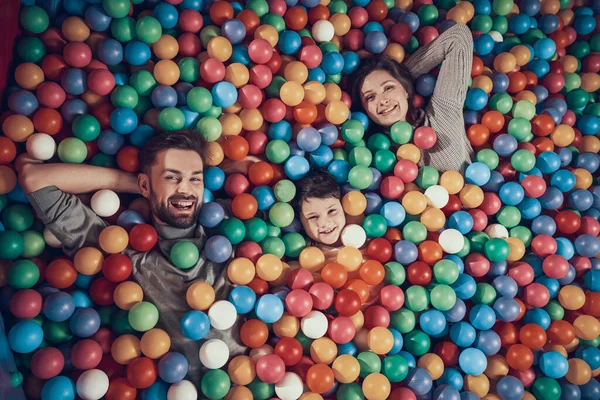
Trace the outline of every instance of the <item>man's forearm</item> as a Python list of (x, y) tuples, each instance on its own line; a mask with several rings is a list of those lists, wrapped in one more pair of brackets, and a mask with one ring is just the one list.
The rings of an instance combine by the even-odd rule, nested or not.
[(140, 193), (137, 182), (137, 175), (119, 170), (110, 168), (81, 164), (53, 163), (55, 164), (32, 164), (27, 166), (23, 171), (24, 175), (21, 180), (21, 185), (26, 194), (48, 186), (55, 186), (65, 192), (77, 194), (92, 192), (103, 189), (109, 189), (116, 192), (127, 193)]

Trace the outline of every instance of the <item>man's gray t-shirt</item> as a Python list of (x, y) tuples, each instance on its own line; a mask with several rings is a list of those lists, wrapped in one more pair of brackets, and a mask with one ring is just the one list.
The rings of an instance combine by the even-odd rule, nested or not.
[[(178, 351), (185, 355), (189, 364), (188, 378), (198, 387), (204, 369), (199, 360), (199, 348), (206, 340), (215, 338), (223, 340), (229, 347), (230, 357), (244, 353), (246, 349), (239, 338), (239, 331), (242, 318), (238, 317), (235, 325), (228, 330), (220, 331), (211, 328), (206, 338), (200, 341), (193, 341), (183, 337), (180, 327), (180, 318), (191, 309), (186, 301), (186, 291), (193, 282), (202, 281), (209, 283), (215, 290), (216, 300), (226, 300), (229, 291), (233, 287), (227, 277), (225, 264), (216, 264), (207, 260), (202, 250), (206, 236), (201, 226), (197, 225), (184, 229), (158, 224), (153, 224), (159, 236), (157, 245), (148, 252), (139, 252), (128, 246), (122, 253), (131, 259), (133, 266), (132, 278), (142, 287), (145, 301), (153, 303), (159, 309), (159, 322), (157, 327), (164, 329), (171, 337), (171, 351)], [(49, 186), (30, 193), (27, 197), (41, 220), (63, 245), (63, 250), (67, 256), (73, 257), (80, 248), (89, 246), (98, 247), (98, 238), (101, 232), (108, 224), (74, 194), (63, 192), (55, 186)], [(171, 247), (182, 240), (192, 241), (200, 250), (200, 257), (197, 263), (191, 268), (183, 270), (172, 264), (169, 258)]]

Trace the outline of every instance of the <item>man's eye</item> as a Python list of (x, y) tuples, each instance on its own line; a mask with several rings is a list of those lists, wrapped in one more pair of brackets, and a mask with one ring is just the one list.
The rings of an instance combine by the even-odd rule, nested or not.
[(178, 179), (174, 176), (169, 176), (165, 179), (170, 180), (176, 180)]
[(203, 181), (201, 179), (197, 178), (193, 178), (190, 180), (194, 181), (199, 182)]

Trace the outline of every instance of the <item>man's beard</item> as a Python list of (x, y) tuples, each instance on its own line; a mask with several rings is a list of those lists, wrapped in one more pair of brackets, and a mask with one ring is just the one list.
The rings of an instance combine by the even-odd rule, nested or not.
[[(154, 192), (151, 187), (149, 200), (151, 211), (159, 220), (168, 225), (178, 228), (189, 228), (196, 224), (201, 204), (196, 198), (185, 199), (194, 201), (194, 208), (193, 213), (177, 215), (169, 208), (170, 199), (166, 203), (162, 203), (155, 197)], [(182, 198), (177, 200), (183, 200)]]

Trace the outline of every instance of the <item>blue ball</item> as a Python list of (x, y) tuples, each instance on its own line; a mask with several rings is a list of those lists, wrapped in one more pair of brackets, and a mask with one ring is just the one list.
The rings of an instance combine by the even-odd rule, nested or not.
[(600, 240), (596, 236), (589, 234), (584, 234), (576, 237), (574, 245), (576, 250), (578, 254), (584, 257), (595, 257), (600, 251)]
[(438, 379), (436, 383), (440, 385), (449, 385), (460, 391), (463, 389), (464, 381), (462, 374), (458, 369), (450, 367), (444, 369), (442, 376)]
[(45, 382), (42, 388), (41, 395), (42, 400), (75, 400), (75, 391), (76, 393), (75, 385), (72, 380), (65, 376), (56, 376)]
[(8, 336), (8, 342), (11, 348), (14, 352), (23, 354), (30, 353), (39, 348), (43, 341), (44, 337), (44, 333), (41, 325), (31, 320), (17, 322), (10, 330)]
[(240, 63), (244, 65), (248, 65), (251, 61), (248, 53), (247, 47), (242, 44), (234, 44), (231, 58), (231, 61), (236, 63)]
[(469, 274), (462, 273), (455, 282), (450, 285), (455, 290), (457, 297), (463, 300), (467, 300), (473, 297), (475, 294), (477, 287), (475, 280)]
[(97, 143), (99, 150), (103, 153), (107, 155), (112, 156), (116, 155), (121, 148), (125, 145), (125, 137), (122, 135), (110, 129), (106, 129), (101, 132), (97, 139)]
[(276, 322), (282, 317), (284, 310), (284, 306), (282, 300), (278, 296), (271, 294), (265, 294), (258, 299), (255, 306), (255, 311), (258, 318), (259, 319), (267, 324)]
[(509, 83), (509, 79), (507, 75), (503, 73), (496, 72), (491, 75), (492, 83), (493, 83), (492, 92), (495, 93), (504, 93), (508, 89)]
[(179, 15), (177, 8), (171, 4), (164, 2), (160, 2), (154, 9), (153, 13), (153, 17), (157, 19), (163, 29), (171, 29), (176, 27), (178, 21)]
[(395, 256), (395, 260), (401, 264), (408, 265), (417, 260), (418, 255), (418, 251), (417, 247), (414, 243), (407, 240), (401, 240), (395, 244), (394, 249)]
[(479, 375), (483, 373), (487, 367), (487, 359), (485, 355), (481, 350), (474, 348), (467, 348), (460, 353), (459, 360), (459, 365), (462, 370), (466, 373), (473, 376)]
[(564, 200), (563, 194), (555, 187), (549, 187), (543, 195), (539, 199), (540, 202), (543, 208), (549, 210), (554, 210), (559, 208), (562, 204)]
[(460, 347), (467, 347), (471, 346), (474, 342), (476, 338), (476, 331), (471, 324), (462, 321), (452, 325), (449, 332), (451, 341), (455, 344)]
[(282, 140), (288, 143), (292, 138), (292, 128), (289, 122), (283, 120), (270, 125), (267, 132), (270, 140)]
[(569, 194), (568, 199), (568, 205), (573, 208), (579, 211), (584, 211), (592, 207), (594, 199), (592, 194), (588, 190), (582, 189), (577, 189)]
[(94, 308), (81, 308), (75, 310), (75, 311), (69, 320), (69, 326), (72, 333), (76, 336), (84, 338), (90, 337), (97, 332), (100, 327), (100, 315)]
[(77, 68), (66, 68), (61, 75), (61, 85), (64, 89), (66, 93), (73, 95), (80, 95), (84, 93), (88, 88), (87, 81), (87, 74), (84, 70)]
[(204, 172), (204, 181), (205, 187), (212, 191), (216, 191), (220, 190), (223, 186), (225, 181), (225, 174), (221, 168), (217, 167), (207, 167)]
[(325, 54), (324, 54), (322, 59), (321, 66), (322, 70), (328, 75), (334, 75), (339, 74), (343, 71), (344, 65), (344, 57), (340, 53), (336, 52), (330, 52)]
[(509, 182), (502, 185), (498, 193), (500, 198), (505, 205), (515, 206), (522, 202), (525, 196), (524, 188), (519, 184), (515, 182)]
[(484, 330), (478, 332), (474, 344), (475, 347), (483, 352), (487, 356), (493, 355), (498, 353), (501, 348), (501, 341), (499, 335), (495, 331), (491, 330)]
[(426, 334), (431, 335), (438, 335), (443, 332), (446, 327), (446, 320), (444, 314), (440, 311), (435, 309), (431, 309), (422, 313), (419, 318), (419, 323), (421, 328)]
[(225, 237), (221, 235), (216, 235), (209, 238), (206, 243), (204, 249), (207, 259), (215, 263), (222, 263), (228, 260), (232, 253), (232, 246), (230, 241)]
[(10, 110), (18, 114), (29, 116), (33, 114), (38, 108), (39, 104), (36, 96), (32, 93), (26, 90), (19, 90), (10, 94), (8, 98), (8, 106)]
[(60, 322), (68, 320), (73, 314), (75, 310), (75, 303), (73, 298), (69, 293), (60, 291), (49, 295), (44, 299), (42, 312), (47, 319), (56, 322)]
[[(233, 44), (237, 44), (241, 43), (244, 39), (246, 35), (246, 28), (244, 24), (240, 20), (236, 19), (230, 19), (232, 20), (225, 21), (221, 27), (221, 33)], [(281, 42), (282, 36), (280, 36), (280, 40), (279, 44), (281, 48)]]
[(460, 394), (458, 390), (454, 387), (450, 385), (446, 384), (445, 385), (441, 385), (436, 388), (433, 394), (433, 400), (460, 400)]
[(262, 211), (267, 210), (276, 202), (276, 199), (273, 190), (268, 186), (258, 186), (253, 189), (251, 193), (257, 201), (258, 205), (258, 209)]
[(229, 82), (221, 81), (214, 85), (211, 92), (213, 97), (213, 102), (216, 106), (220, 107), (225, 108), (232, 106), (237, 100), (238, 94), (237, 90), (234, 85)]
[(501, 399), (506, 400), (519, 400), (523, 397), (524, 393), (524, 387), (521, 381), (517, 378), (513, 376), (503, 376), (498, 382), (496, 386), (496, 391)]
[(292, 156), (285, 162), (284, 169), (287, 177), (293, 181), (302, 179), (310, 170), (310, 165), (308, 161), (305, 157), (296, 155)]
[(502, 134), (497, 136), (493, 143), (493, 148), (496, 153), (502, 157), (506, 157), (511, 155), (518, 149), (518, 144), (517, 140), (514, 136), (507, 134)]
[(280, 34), (278, 45), (280, 50), (283, 54), (290, 55), (297, 53), (300, 48), (301, 48), (302, 42), (300, 35), (296, 32), (292, 30), (286, 30)]
[(168, 107), (173, 107), (177, 106), (178, 98), (177, 92), (173, 87), (165, 85), (157, 85), (152, 91), (150, 98), (152, 103), (154, 107), (162, 109)]
[(533, 220), (531, 224), (531, 230), (535, 235), (546, 234), (552, 237), (556, 231), (557, 227), (555, 222), (553, 218), (545, 215), (540, 215)]
[(460, 211), (453, 213), (450, 217), (448, 221), (448, 226), (449, 228), (458, 230), (461, 234), (465, 235), (471, 231), (474, 225), (474, 221), (472, 216), (468, 212), (464, 211)]
[(565, 259), (570, 260), (575, 254), (575, 247), (573, 244), (569, 239), (560, 237), (556, 238), (557, 244), (557, 250), (556, 254), (563, 256)]
[(213, 202), (209, 202), (202, 206), (198, 215), (198, 222), (204, 227), (209, 228), (213, 228), (218, 226), (222, 222), (225, 217), (225, 212), (223, 207), (219, 203)]
[(355, 344), (351, 342), (349, 342), (345, 344), (338, 345), (338, 352), (340, 355), (345, 354), (349, 355), (354, 356), (358, 353), (358, 349), (357, 349)]
[(495, 312), (490, 306), (483, 304), (478, 304), (473, 307), (469, 313), (469, 319), (471, 323), (476, 329), (481, 330), (488, 330), (492, 328), (495, 322), (496, 318)]
[(583, 168), (591, 173), (595, 173), (599, 169), (600, 165), (600, 156), (595, 153), (581, 153), (576, 156), (573, 166), (577, 168)]
[(391, 201), (384, 204), (381, 208), (379, 212), (385, 219), (388, 226), (392, 227), (396, 227), (402, 224), (406, 218), (406, 214), (405, 210), (401, 204), (395, 201)]
[(377, 31), (372, 31), (366, 35), (365, 40), (365, 48), (370, 52), (374, 54), (378, 54), (382, 53), (385, 49), (388, 42), (385, 33)]
[(106, 14), (103, 7), (99, 5), (94, 4), (89, 6), (85, 9), (85, 13), (84, 17), (87, 25), (90, 29), (94, 31), (101, 32), (105, 31), (109, 28), (113, 18)]
[(378, 213), (383, 202), (381, 198), (377, 193), (373, 192), (369, 192), (365, 194), (365, 196), (367, 200), (367, 207), (365, 211), (366, 215), (374, 213)]
[(580, 400), (582, 399), (581, 395), (581, 391), (579, 387), (579, 386), (565, 382), (561, 382), (561, 400)]
[(539, 359), (539, 364), (540, 368), (545, 375), (556, 380), (565, 376), (569, 369), (567, 358), (560, 353), (555, 351), (549, 351), (542, 354)]
[(432, 95), (435, 88), (436, 80), (431, 74), (425, 74), (416, 79), (415, 88), (418, 94), (425, 97), (428, 97)]
[(82, 308), (93, 307), (93, 303), (90, 297), (84, 291), (80, 290), (77, 290), (71, 293), (76, 309), (77, 308)]
[(314, 128), (308, 127), (300, 130), (297, 135), (296, 140), (298, 147), (303, 150), (307, 152), (311, 152), (316, 150), (321, 144), (321, 133)]
[(552, 59), (556, 52), (556, 45), (552, 39), (548, 38), (543, 38), (536, 41), (534, 45), (534, 52), (535, 56), (544, 60), (548, 60)]
[(406, 386), (414, 392), (418, 396), (423, 396), (426, 394), (432, 389), (433, 383), (432, 379), (429, 373), (425, 369), (421, 368), (414, 368), (409, 370), (409, 372), (405, 380)]
[(574, 19), (574, 23), (573, 26), (577, 33), (581, 35), (585, 35), (589, 34), (595, 30), (596, 26), (596, 22), (595, 18), (591, 15), (584, 15), (580, 16), (576, 16)]
[(520, 4), (520, 8), (523, 13), (529, 16), (535, 16), (539, 11), (541, 7), (541, 3), (540, 0), (523, 0)]
[[(147, 57), (146, 61), (148, 61), (150, 53), (150, 49), (145, 43), (133, 41), (126, 45), (124, 53), (122, 44), (118, 41), (111, 38), (100, 40), (96, 48), (96, 53), (102, 62), (110, 66), (116, 65), (121, 63), (125, 54), (126, 60), (130, 63), (130, 58), (135, 62), (140, 62)], [(140, 51), (140, 54), (132, 54), (133, 50)], [(144, 62), (138, 65), (146, 64)]]
[[(321, 136), (321, 144), (327, 146), (331, 146), (337, 140), (338, 136), (338, 130), (336, 126), (328, 123), (320, 127), (318, 131)], [(352, 116), (354, 117), (359, 115), (354, 115), (359, 113), (353, 113)], [(290, 127), (290, 140), (291, 138), (291, 125)], [(272, 126), (276, 124), (270, 125)]]
[(515, 297), (518, 292), (518, 285), (514, 279), (508, 276), (499, 276), (494, 279), (492, 283), (494, 288), (501, 296), (510, 297)]
[(538, 155), (536, 162), (536, 167), (544, 174), (551, 174), (559, 170), (561, 166), (561, 161), (559, 155), (553, 152), (544, 152)]
[(249, 313), (254, 308), (256, 301), (256, 293), (252, 289), (247, 286), (238, 286), (231, 290), (228, 296), (228, 300), (235, 306), (237, 313), (243, 315)]
[(180, 322), (180, 326), (183, 336), (191, 340), (200, 340), (204, 338), (208, 333), (210, 329), (210, 321), (207, 315), (201, 311), (193, 310), (188, 312), (181, 318)]
[(160, 378), (167, 383), (175, 383), (184, 379), (188, 371), (188, 362), (185, 356), (178, 352), (169, 352), (160, 359), (157, 366), (159, 375)]
[[(541, 59), (536, 59), (531, 61), (528, 65), (528, 70), (529, 70), (535, 74), (538, 78), (540, 78), (548, 74), (550, 70), (550, 67), (548, 61)], [(535, 55), (534, 51), (532, 53)]]
[(535, 218), (540, 215), (542, 210), (541, 203), (536, 199), (526, 197), (517, 207), (521, 213), (521, 217), (525, 220), (531, 220)]
[(493, 308), (497, 315), (500, 320), (506, 322), (511, 322), (515, 320), (519, 316), (520, 312), (520, 308), (518, 302), (511, 297), (506, 297), (502, 296), (497, 298), (494, 303)]
[(539, 28), (543, 33), (547, 35), (552, 33), (557, 30), (557, 29), (559, 25), (559, 19), (556, 15), (552, 14), (548, 14), (541, 17), (539, 23)]
[(571, 191), (575, 187), (576, 181), (575, 175), (570, 171), (563, 169), (555, 172), (552, 176), (550, 181), (551, 185), (559, 190), (564, 193)]
[(521, 35), (527, 32), (530, 28), (530, 20), (528, 15), (524, 14), (517, 14), (513, 15), (509, 22), (509, 29), (513, 34)]
[(321, 83), (325, 83), (327, 77), (325, 73), (322, 68), (318, 67), (311, 69), (309, 69), (308, 80), (309, 81), (316, 81)]
[(488, 34), (481, 34), (474, 39), (474, 47), (475, 53), (479, 56), (484, 56), (489, 54), (493, 51), (495, 43), (492, 37)]
[(132, 145), (136, 146), (141, 148), (155, 133), (154, 129), (150, 126), (145, 124), (139, 124), (130, 135), (129, 139)]
[(118, 225), (129, 231), (137, 224), (144, 224), (145, 222), (142, 216), (138, 211), (132, 210), (126, 210), (119, 214), (117, 221), (117, 225)]
[(415, 33), (419, 27), (420, 23), (419, 17), (414, 13), (412, 12), (407, 12), (402, 14), (401, 14), (397, 22), (400, 23), (406, 23), (411, 29), (413, 33)]
[(113, 110), (111, 114), (110, 119), (111, 128), (116, 132), (120, 134), (128, 134), (132, 132), (136, 127), (138, 123), (138, 118), (136, 113), (131, 109), (122, 107), (118, 107)]
[[(168, 389), (169, 389), (169, 385), (162, 381), (158, 379), (148, 388), (141, 391), (141, 400), (162, 400), (167, 399)], [(180, 6), (186, 2), (186, 0), (184, 0), (184, 3), (181, 3)]]
[(334, 160), (328, 167), (328, 171), (334, 178), (339, 185), (347, 181), (349, 173), (351, 166), (347, 161), (343, 160)]
[(344, 63), (344, 67), (342, 71), (343, 75), (349, 75), (356, 71), (360, 65), (360, 58), (357, 53), (351, 51), (347, 51), (343, 53)]
[(600, 130), (600, 118), (594, 115), (584, 115), (577, 119), (576, 127), (581, 131), (582, 135), (586, 136), (591, 135), (596, 135)]
[(392, 334), (394, 342), (393, 345), (392, 349), (388, 352), (388, 355), (393, 355), (397, 354), (402, 350), (403, 346), (403, 338), (401, 333), (395, 329), (393, 328), (389, 328), (389, 329)]
[[(64, 121), (70, 124), (77, 116), (88, 113), (88, 108), (87, 104), (80, 99), (67, 99), (61, 107), (61, 114), (63, 117)], [(10, 97), (9, 99), (9, 108), (10, 106)], [(37, 105), (37, 98), (36, 103)]]
[(584, 284), (586, 288), (594, 292), (600, 292), (600, 270), (594, 269), (587, 271), (584, 277)]
[(334, 156), (333, 152), (329, 146), (325, 145), (321, 145), (315, 150), (309, 153), (309, 161), (312, 166), (319, 168), (323, 168), (328, 166), (332, 161)]
[(466, 306), (463, 300), (457, 297), (456, 302), (452, 308), (448, 310), (443, 312), (445, 317), (448, 322), (456, 323), (462, 320), (466, 314)]
[(465, 103), (468, 109), (478, 111), (482, 109), (486, 106), (488, 101), (488, 97), (487, 93), (483, 90), (479, 88), (474, 88), (468, 90), (466, 98)]

